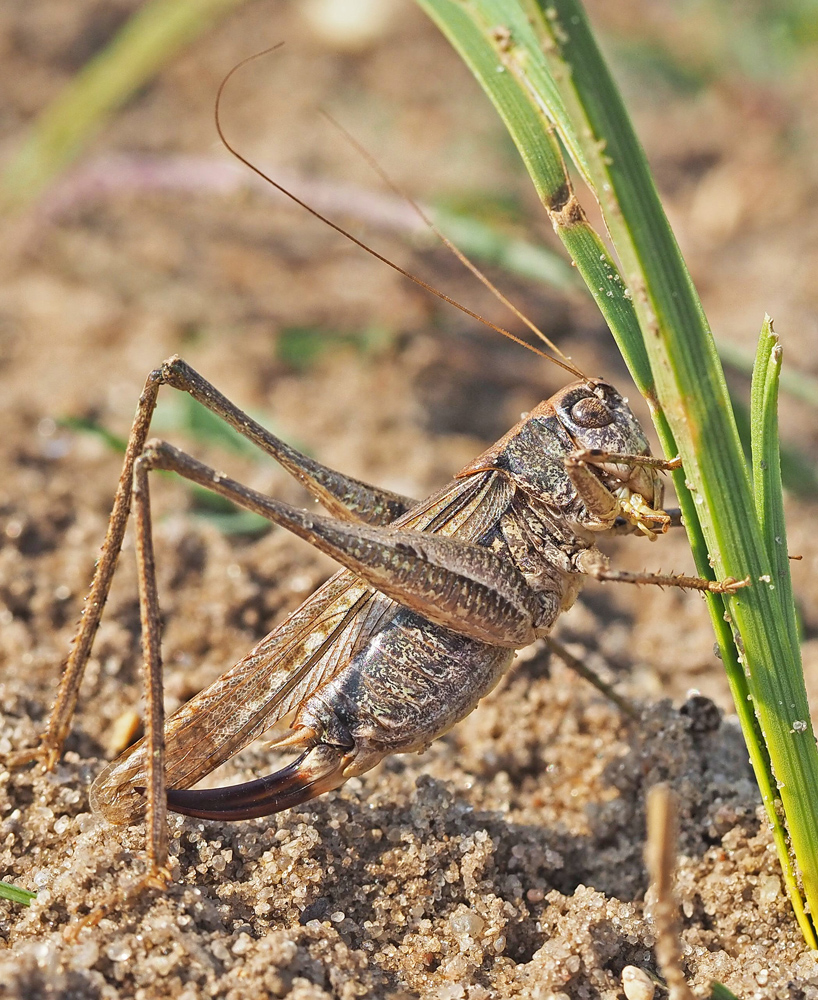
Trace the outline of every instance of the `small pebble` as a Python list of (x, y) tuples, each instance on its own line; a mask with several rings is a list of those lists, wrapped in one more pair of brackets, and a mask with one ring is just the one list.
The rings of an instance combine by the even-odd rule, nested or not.
[(627, 1000), (653, 1000), (655, 992), (655, 984), (647, 972), (637, 967), (630, 965), (623, 968), (621, 978), (623, 991)]
[(105, 950), (106, 957), (113, 962), (124, 962), (131, 958), (132, 954), (132, 950), (126, 940), (119, 939), (110, 943)]
[(480, 934), (484, 926), (484, 921), (479, 915), (470, 910), (461, 910), (451, 916), (449, 921), (453, 932), (456, 936), (460, 937), (467, 935), (474, 938)]

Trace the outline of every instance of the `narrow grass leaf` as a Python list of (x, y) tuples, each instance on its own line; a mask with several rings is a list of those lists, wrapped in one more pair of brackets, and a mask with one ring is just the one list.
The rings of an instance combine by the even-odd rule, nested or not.
[(433, 213), (435, 223), (445, 235), (467, 255), (484, 263), (500, 267), (511, 274), (541, 282), (559, 290), (570, 291), (585, 287), (578, 273), (564, 258), (549, 248), (506, 235), (498, 226), (489, 224), (474, 217), (437, 208)]
[(782, 622), (788, 627), (790, 644), (797, 645), (799, 635), (790, 572), (782, 484), (781, 453), (778, 430), (778, 393), (782, 362), (782, 349), (769, 316), (765, 316), (760, 336), (751, 392), (751, 447), (754, 491), (757, 513), (762, 535), (766, 543), (771, 569), (769, 587), (776, 593)]
[[(807, 900), (814, 912), (818, 903), (818, 842), (815, 810), (818, 799), (818, 756), (812, 735), (798, 648), (782, 618), (777, 596), (765, 582), (771, 565), (755, 512), (755, 504), (715, 346), (700, 304), (660, 203), (646, 161), (616, 87), (594, 41), (582, 7), (574, 0), (554, 0), (542, 14), (542, 26), (549, 31), (562, 71), (565, 104), (580, 116), (587, 158), (606, 221), (630, 286), (651, 361), (657, 395), (684, 462), (684, 476), (675, 478), (681, 497), (689, 489), (717, 576), (750, 577), (752, 586), (729, 598), (708, 600), (714, 625), (727, 613), (758, 723), (744, 731), (749, 745), (761, 730), (773, 773), (758, 778), (763, 792), (771, 777), (783, 809)], [(816, 944), (801, 900), (793, 894), (793, 905), (809, 944)], [(775, 824), (776, 802), (767, 802), (768, 815)], [(765, 755), (760, 751), (751, 754), (757, 767)], [(791, 729), (793, 719), (806, 727), (802, 732)], [(726, 663), (733, 658), (729, 649), (723, 648)], [(706, 575), (708, 566), (699, 563), (699, 571)], [(781, 852), (784, 869), (790, 860)]]
[(722, 984), (715, 981), (711, 982), (711, 989), (710, 1000), (740, 1000), (735, 994)]
[(110, 43), (84, 66), (37, 119), (28, 136), (6, 167), (0, 179), (0, 213), (21, 210), (33, 202), (57, 173), (78, 155), (91, 138), (105, 123), (109, 115), (120, 107), (186, 45), (244, 0), (150, 0), (139, 7)]
[(32, 900), (36, 897), (36, 893), (31, 891), (20, 888), (4, 881), (0, 881), (0, 897), (21, 905), (29, 906)]
[[(514, 5), (496, 1), (470, 4), (468, 8), (452, 0), (418, 0), (419, 4), (442, 30), (470, 68), (503, 120), (531, 176), (538, 194), (557, 233), (610, 327), (629, 344), (638, 383), (649, 380), (650, 369), (633, 305), (617, 267), (606, 245), (590, 225), (575, 198), (544, 98), (519, 80), (509, 69), (509, 35), (501, 15), (506, 5), (519, 15)], [(570, 123), (560, 100), (552, 113), (561, 121), (563, 141), (570, 145), (581, 165), (584, 161), (570, 127)], [(528, 21), (517, 17), (518, 28), (527, 31), (530, 43), (537, 52), (533, 34), (520, 27)], [(547, 72), (539, 72), (540, 83), (549, 78)], [(551, 83), (546, 89), (550, 99), (555, 87)]]
[[(818, 408), (818, 379), (802, 372), (782, 370), (779, 378), (780, 390), (794, 398), (806, 403), (811, 406)], [(721, 339), (718, 343), (718, 351), (723, 363), (747, 375), (752, 375), (756, 359), (756, 354), (749, 350)]]
[(111, 431), (92, 418), (78, 417), (65, 417), (58, 420), (58, 426), (81, 433), (92, 435), (98, 438), (112, 451), (124, 455), (127, 448), (127, 440), (121, 436)]

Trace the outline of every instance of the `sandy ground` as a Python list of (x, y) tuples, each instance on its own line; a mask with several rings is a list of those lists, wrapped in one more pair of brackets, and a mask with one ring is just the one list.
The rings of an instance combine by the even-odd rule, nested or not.
[[(53, 776), (24, 770), (0, 777), (0, 876), (40, 893), (30, 910), (0, 901), (0, 997), (243, 997), (621, 998), (620, 972), (629, 963), (655, 972), (653, 927), (644, 915), (644, 796), (656, 781), (669, 781), (681, 802), (680, 870), (685, 972), (698, 990), (717, 977), (743, 998), (818, 998), (818, 960), (804, 949), (785, 897), (702, 603), (696, 596), (590, 586), (557, 633), (644, 710), (636, 725), (541, 650), (526, 651), (507, 680), (466, 720), (422, 756), (395, 758), (301, 810), (229, 826), (171, 818), (175, 883), (165, 897), (148, 894), (68, 945), (63, 929), (139, 871), (144, 832), (110, 828), (90, 813), (86, 789), (110, 751), (115, 721), (139, 702), (138, 607), (129, 537), (65, 756)], [(427, 494), (560, 384), (559, 374), (446, 310), (319, 226), (255, 193), (220, 195), (202, 183), (184, 191), (135, 191), (113, 173), (112, 193), (65, 205), (58, 219), (40, 220), (4, 254), (0, 307), (0, 664), (0, 754), (33, 741), (44, 720), (102, 536), (118, 472), (118, 455), (98, 437), (63, 425), (74, 417), (125, 435), (144, 376), (177, 351), (235, 400), (321, 460), (407, 495)], [(91, 154), (218, 156), (211, 105), (223, 72), (262, 45), (286, 39), (286, 50), (236, 78), (224, 110), (231, 134), (247, 155), (301, 175), (377, 187), (358, 160), (321, 121), (316, 108), (329, 106), (412, 193), (470, 206), (512, 203), (527, 236), (554, 243), (500, 126), (447, 46), (413, 6), (397, 2), (384, 27), (354, 53), (317, 37), (297, 3), (250, 3), (173, 63), (96, 139)], [(787, 75), (753, 78), (734, 67), (693, 96), (626, 72), (626, 88), (671, 215), (714, 327), (727, 340), (750, 347), (765, 309), (774, 315), (792, 366), (815, 374), (817, 226), (814, 67), (794, 63)], [(174, 708), (220, 673), (332, 572), (332, 563), (276, 529), (260, 537), (224, 532), (179, 483), (155, 484), (168, 708)], [(134, 5), (50, 0), (0, 13), (5, 62), (1, 152), (11, 150), (29, 120)], [(587, 302), (498, 276), (539, 322), (584, 366), (628, 387), (624, 370)], [(274, 467), (193, 435), (179, 406), (165, 403), (157, 430), (260, 489), (300, 504), (304, 494)], [(805, 630), (805, 660), (813, 692), (818, 661), (817, 545), (809, 503), (791, 501), (790, 547)], [(353, 219), (360, 232), (479, 310), (501, 313), (442, 251), (409, 252), (406, 242)], [(618, 566), (685, 571), (692, 565), (682, 536), (652, 544), (632, 540), (608, 547)], [(696, 41), (632, 2), (606, 23), (615, 38), (637, 23), (645, 37), (667, 30), (684, 60)], [(786, 437), (815, 461), (818, 445), (814, 412), (786, 400), (781, 415)], [(271, 770), (271, 755), (258, 746), (220, 773), (227, 782)]]

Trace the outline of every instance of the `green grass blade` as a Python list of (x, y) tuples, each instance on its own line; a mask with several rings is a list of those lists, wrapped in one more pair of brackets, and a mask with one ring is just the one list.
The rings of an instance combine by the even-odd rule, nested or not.
[[(799, 896), (777, 812), (782, 807), (804, 892), (812, 912), (818, 912), (818, 755), (811, 729), (798, 647), (793, 641), (790, 614), (783, 615), (749, 477), (716, 348), (700, 303), (660, 203), (650, 172), (616, 87), (594, 41), (584, 13), (576, 0), (549, 0), (547, 8), (532, 0), (471, 0), (466, 6), (443, 0), (420, 0), (454, 41), (497, 106), (505, 109), (504, 117), (542, 196), (543, 188), (531, 166), (554, 141), (547, 127), (537, 143), (530, 112), (539, 110), (544, 122), (554, 124), (569, 151), (581, 146), (580, 168), (590, 179), (623, 270), (630, 298), (618, 287), (621, 300), (632, 304), (642, 335), (634, 351), (630, 317), (605, 313), (639, 386), (649, 397), (666, 454), (681, 453), (685, 471), (674, 477), (700, 574), (709, 577), (750, 577), (752, 586), (728, 598), (710, 597), (708, 603), (751, 756), (771, 822), (793, 904), (807, 941), (815, 947), (815, 938)], [(559, 105), (549, 109), (550, 89), (540, 83), (549, 72), (561, 96)], [(531, 128), (520, 129), (514, 115), (528, 113)], [(586, 269), (582, 272), (599, 303), (599, 298)]]
[(563, 291), (569, 291), (585, 287), (575, 268), (554, 250), (520, 239), (505, 235), (498, 226), (488, 224), (474, 217), (437, 208), (433, 213), (435, 224), (452, 242), (468, 256), (483, 263), (503, 268), (508, 273), (539, 282)]
[(4, 881), (0, 881), (0, 897), (21, 905), (29, 906), (32, 900), (36, 897), (36, 893), (31, 891), (20, 888)]
[(255, 512), (244, 509), (222, 496), (197, 485), (190, 485), (189, 491), (193, 504), (192, 514), (196, 519), (210, 524), (225, 535), (236, 535), (259, 536), (268, 532), (273, 526), (271, 522)]
[(60, 418), (57, 422), (58, 426), (66, 429), (95, 436), (105, 444), (107, 448), (123, 456), (127, 449), (127, 439), (109, 430), (92, 417), (74, 417)]
[[(512, 37), (516, 41), (523, 39), (533, 52), (538, 48), (526, 13), (518, 3), (508, 3), (503, 0), (471, 0), (467, 5), (448, 0), (420, 0), (420, 4), (446, 35), (480, 82), (493, 73), (498, 77), (494, 86), (484, 88), (505, 122), (527, 165), (530, 157), (533, 165), (543, 153), (542, 128), (538, 115), (534, 115), (526, 126), (525, 105), (537, 108), (559, 130), (571, 158), (583, 175), (588, 177), (588, 169), (582, 145), (574, 131), (572, 120), (556, 82), (541, 59), (537, 59), (528, 64), (533, 86), (527, 98), (521, 101), (518, 87), (511, 81), (501, 80), (508, 67), (499, 56)], [(528, 127), (533, 129), (532, 139), (539, 132), (540, 142), (520, 142), (519, 138)], [(538, 170), (528, 167), (536, 186)]]
[[(786, 446), (782, 441), (780, 445), (780, 462), (782, 482), (785, 488), (801, 499), (814, 504), (818, 499), (818, 470), (804, 453), (795, 448)], [(745, 454), (749, 459), (751, 455), (751, 423), (749, 406), (733, 396), (732, 401), (733, 409)]]
[(799, 632), (790, 572), (783, 498), (777, 406), (782, 360), (782, 349), (769, 317), (765, 317), (759, 342), (751, 393), (751, 447), (754, 490), (758, 520), (766, 545), (771, 567), (771, 580), (777, 593), (781, 617), (788, 624), (791, 644), (798, 645)]
[(173, 397), (173, 402), (177, 405), (168, 404), (164, 407), (162, 417), (168, 410), (168, 417), (176, 417), (180, 429), (192, 438), (210, 445), (214, 445), (257, 461), (262, 460), (263, 452), (233, 427), (191, 396), (185, 393), (180, 397)]
[[(758, 727), (765, 742), (807, 898), (813, 910), (818, 899), (818, 843), (814, 813), (818, 783), (818, 757), (810, 730), (808, 709), (797, 646), (793, 646), (776, 594), (771, 591), (769, 559), (755, 515), (755, 506), (724, 379), (706, 320), (661, 206), (645, 160), (617, 90), (594, 43), (583, 11), (574, 0), (556, 0), (540, 23), (550, 31), (552, 62), (558, 62), (566, 85), (565, 102), (582, 123), (591, 174), (645, 334), (659, 399), (685, 464), (680, 496), (690, 487), (714, 567), (720, 577), (749, 575), (754, 586), (723, 602), (734, 629), (734, 638), (759, 725), (744, 729), (748, 744), (757, 740)], [(792, 900), (808, 942), (816, 942), (797, 895)], [(714, 623), (726, 613), (719, 599), (708, 601)], [(776, 803), (766, 802), (771, 821), (776, 824)], [(760, 750), (752, 755), (756, 768), (764, 758)], [(727, 666), (732, 660), (729, 649), (722, 650)], [(772, 776), (758, 776), (763, 788)], [(788, 858), (781, 854), (782, 866), (788, 867)]]
[(710, 1000), (740, 1000), (735, 994), (722, 984), (714, 980), (711, 984), (711, 991)]
[[(818, 379), (801, 372), (781, 370), (779, 379), (781, 391), (813, 407), (818, 407)], [(752, 351), (746, 349), (720, 339), (718, 343), (718, 351), (723, 363), (745, 374), (752, 374), (756, 358)]]
[(0, 179), (0, 213), (20, 210), (32, 203), (56, 174), (68, 164), (113, 113), (141, 86), (151, 79), (170, 58), (243, 0), (150, 0), (140, 6), (107, 47), (87, 63), (36, 121), (28, 137), (6, 167)]
[[(485, 25), (502, 24), (502, 19), (492, 20), (504, 5), (499, 2), (480, 4), (482, 19), (478, 22), (471, 18), (471, 9), (451, 0), (418, 0), (420, 5), (447, 36), (483, 87), (505, 124), (531, 176), (538, 194), (560, 238), (608, 323), (628, 344), (638, 376), (645, 382), (650, 378), (650, 369), (633, 304), (626, 291), (617, 267), (604, 243), (589, 224), (574, 198), (560, 149), (543, 108), (543, 100), (525, 87), (505, 67), (503, 59), (503, 34), (498, 35)], [(563, 127), (568, 128), (566, 113), (558, 108), (556, 112), (563, 120)]]
[[(574, 0), (554, 0), (550, 23), (564, 63), (570, 67), (570, 86), (587, 118), (589, 142), (598, 154), (589, 160), (611, 235), (623, 264), (649, 351), (658, 395), (684, 462), (684, 486), (692, 487), (697, 513), (718, 576), (750, 576), (753, 586), (724, 601), (734, 629), (734, 638), (771, 765), (807, 900), (814, 913), (818, 904), (818, 761), (791, 613), (783, 614), (770, 560), (761, 532), (749, 479), (716, 350), (700, 304), (658, 198), (649, 170), (619, 95), (596, 46), (582, 10)], [(815, 936), (796, 897), (793, 901), (808, 942), (815, 947)], [(723, 618), (722, 601), (709, 600), (713, 620)], [(748, 744), (756, 739), (756, 726), (744, 731)], [(767, 803), (769, 816), (775, 822), (775, 803)]]

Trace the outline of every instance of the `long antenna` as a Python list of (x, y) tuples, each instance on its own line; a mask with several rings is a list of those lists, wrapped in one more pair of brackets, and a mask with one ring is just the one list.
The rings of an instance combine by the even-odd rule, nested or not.
[(391, 189), (393, 193), (409, 204), (427, 227), (446, 248), (510, 311), (557, 355), (569, 364), (571, 359), (505, 295), (469, 257), (441, 231), (421, 205), (394, 181), (375, 158), (342, 124), (324, 109), (320, 112), (330, 124), (339, 131), (345, 139), (379, 176), (383, 183)]
[[(559, 366), (571, 374), (580, 378), (587, 377), (570, 362), (545, 353), (509, 331), (478, 314), (391, 260), (366, 244), (350, 232), (311, 206), (275, 180), (241, 154), (227, 139), (221, 123), (221, 101), (226, 86), (235, 73), (251, 62), (281, 48), (283, 43), (276, 45), (247, 57), (235, 65), (222, 80), (217, 92), (214, 111), (215, 125), (220, 139), (227, 150), (240, 162), (300, 207), (376, 259), (390, 267), (428, 292), (456, 308), (465, 314), (539, 356)], [(430, 223), (426, 220), (438, 237), (472, 270), (492, 289), (491, 283)], [(496, 294), (519, 316), (524, 317), (495, 289)], [(417, 211), (425, 218), (421, 209), (409, 199)], [(540, 334), (553, 349), (557, 350), (544, 335)], [(363, 150), (366, 158), (371, 159)]]

